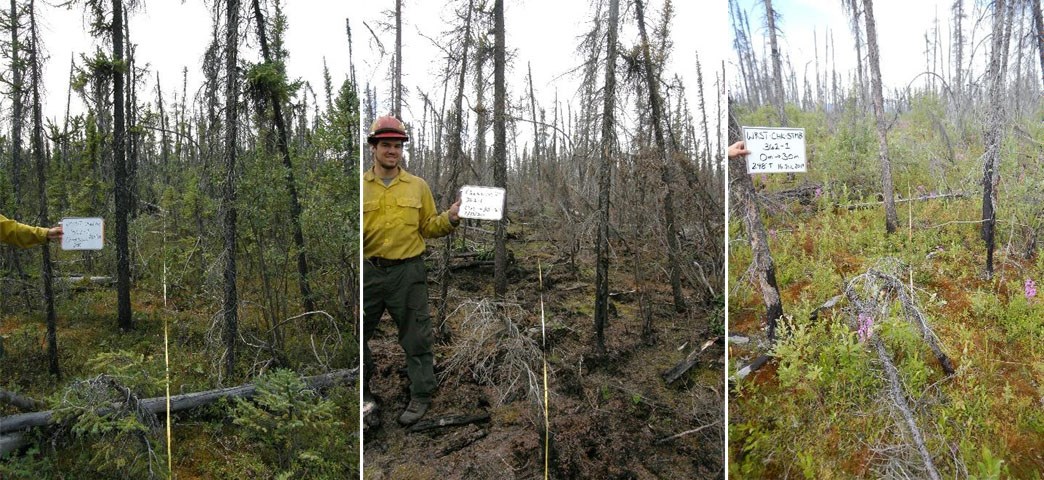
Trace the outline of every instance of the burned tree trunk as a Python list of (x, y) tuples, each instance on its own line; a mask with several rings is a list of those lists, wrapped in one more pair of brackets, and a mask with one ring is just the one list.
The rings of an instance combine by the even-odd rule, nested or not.
[[(130, 298), (130, 260), (128, 234), (129, 197), (130, 191), (126, 160), (126, 130), (124, 110), (125, 89), (123, 67), (113, 69), (113, 153), (116, 227), (115, 226), (117, 269), (117, 306), (119, 327), (125, 331), (133, 328), (132, 310)], [(113, 55), (113, 62), (118, 65), (122, 64), (124, 43), (123, 34), (123, 9), (122, 0), (112, 0), (112, 21), (111, 28)]]
[(998, 196), (1000, 153), (1002, 137), (1003, 107), (1002, 103), (1004, 75), (1002, 60), (1005, 39), (1002, 33), (1005, 29), (1004, 22), (1005, 0), (996, 0), (994, 6), (993, 33), (988, 75), (989, 87), (989, 106), (986, 112), (986, 126), (983, 136), (984, 151), (983, 180), (982, 224), (981, 235), (986, 245), (986, 262), (985, 273), (987, 278), (992, 278), (995, 240), (996, 211)]
[(882, 172), (882, 188), (886, 217), (886, 231), (889, 235), (896, 230), (898, 222), (894, 199), (894, 195), (887, 139), (887, 123), (885, 118), (879, 51), (878, 47), (872, 0), (863, 0), (867, 37), (871, 78), (871, 92), (876, 120), (879, 146), (879, 155)]
[(402, 81), (402, 0), (395, 0), (395, 16), (394, 20), (395, 24), (395, 50), (393, 62), (392, 101), (392, 115), (401, 120), (402, 92), (403, 92)]
[[(35, 15), (35, 0), (30, 0), (29, 11), (31, 45), (29, 52), (29, 65), (32, 84), (32, 107), (33, 125), (32, 136), (33, 154), (36, 165), (40, 214), (39, 225), (50, 225), (46, 192), (46, 163), (43, 136), (42, 108), (40, 95), (41, 71), (39, 56), (40, 47)], [(56, 330), (56, 315), (54, 303), (53, 272), (49, 244), (45, 243), (41, 246), (42, 264), (42, 277), (47, 330), (46, 336), (47, 346), (48, 368), (49, 373), (60, 379), (61, 377), (58, 361)]]
[(788, 125), (785, 109), (786, 100), (782, 77), (782, 68), (781, 53), (778, 45), (776, 31), (776, 13), (772, 6), (772, 0), (764, 0), (773, 67), (773, 83), (775, 91), (773, 97), (776, 104), (781, 125), (785, 127)]
[[(253, 383), (238, 386), (172, 396), (169, 397), (169, 409), (167, 397), (158, 397), (139, 400), (139, 406), (142, 410), (157, 415), (182, 411), (209, 405), (223, 398), (252, 398), (256, 392), (256, 387)], [(0, 417), (0, 456), (23, 446), (26, 442), (19, 432), (30, 428), (45, 427), (55, 424), (54, 411), (48, 410)], [(357, 380), (358, 368), (331, 371), (324, 374), (301, 378), (309, 388), (320, 390), (329, 388), (339, 384), (351, 385)], [(103, 416), (106, 412), (95, 412)], [(229, 4), (237, 1), (230, 0)]]
[[(494, 32), (495, 38), (494, 59), (494, 183), (496, 187), (506, 188), (506, 120), (507, 122), (505, 71), (506, 66), (505, 51), (505, 28), (503, 0), (495, 0), (493, 9), (494, 15)], [(502, 219), (496, 223), (494, 258), (494, 290), (496, 298), (503, 298), (507, 289), (507, 255), (505, 243), (506, 239), (507, 212), (505, 211)]]
[(609, 221), (609, 199), (611, 187), (611, 177), (614, 140), (615, 78), (619, 0), (610, 0), (607, 48), (607, 58), (605, 79), (599, 173), (598, 224), (595, 284), (596, 288), (594, 321), (596, 348), (599, 352), (605, 352), (604, 327), (608, 319), (608, 304), (609, 294), (608, 281), (609, 259), (608, 239)]
[[(470, 43), (473, 0), (468, 2), (462, 46), (462, 54), (459, 67), (457, 90), (454, 101), (454, 108), (451, 119), (453, 131), (450, 138), (449, 153), (451, 161), (451, 173), (445, 191), (450, 193), (452, 199), (457, 187), (457, 180), (461, 167), (464, 163), (463, 142), (463, 102), (468, 60), (468, 48)], [(439, 330), (439, 334), (443, 340), (448, 341), (450, 334), (448, 327), (445, 323), (448, 291), (450, 279), (449, 274), (449, 261), (451, 256), (454, 234), (445, 236), (442, 262), (439, 275), (440, 293), (440, 299), (436, 320)]]
[[(294, 171), (289, 149), (289, 136), (283, 115), (282, 103), (278, 93), (274, 90), (269, 93), (269, 99), (273, 113), (273, 120), (277, 133), (277, 146), (281, 154), (285, 173), (285, 180), (290, 199), (290, 218), (295, 246), (297, 250), (297, 261), (299, 289), (302, 297), (303, 308), (307, 311), (315, 311), (314, 300), (308, 277), (309, 272), (301, 222), (302, 209), (298, 196), (297, 187), (294, 178)], [(253, 0), (252, 4), (263, 58), (266, 64), (273, 64), (273, 59), (269, 46), (265, 28), (265, 24), (258, 0)]]
[(1034, 21), (1034, 28), (1037, 48), (1038, 48), (1039, 61), (1042, 75), (1042, 82), (1044, 82), (1044, 13), (1042, 13), (1041, 4), (1041, 0), (1034, 0), (1030, 6)]
[[(731, 204), (741, 217), (750, 242), (753, 255), (754, 271), (766, 309), (765, 322), (767, 326), (767, 335), (770, 342), (775, 343), (777, 321), (784, 313), (775, 276), (774, 263), (768, 247), (768, 237), (761, 219), (760, 209), (752, 180), (746, 172), (746, 166), (743, 157), (729, 158), (730, 191), (732, 196)], [(732, 99), (729, 98), (729, 143), (742, 140), (740, 129), (734, 116)]]
[(661, 180), (665, 188), (663, 212), (667, 237), (670, 281), (673, 295), (675, 310), (679, 312), (684, 311), (686, 307), (681, 288), (680, 267), (681, 263), (680, 250), (674, 213), (672, 178), (672, 165), (668, 158), (667, 144), (665, 140), (662, 124), (663, 116), (662, 100), (660, 96), (657, 80), (659, 76), (655, 74), (644, 19), (644, 7), (641, 0), (635, 0), (637, 19), (642, 42), (644, 60), (643, 64), (650, 101), (654, 137), (661, 162)]
[(224, 316), (223, 341), (226, 350), (225, 354), (224, 375), (229, 378), (234, 374), (238, 329), (238, 299), (236, 283), (237, 276), (236, 261), (236, 223), (237, 211), (235, 206), (236, 196), (235, 175), (238, 141), (238, 79), (237, 64), (239, 17), (239, 0), (227, 0), (226, 7), (225, 56), (225, 136), (224, 141), (225, 179), (222, 196), (224, 251), (225, 262), (224, 275), (224, 299), (223, 304)]

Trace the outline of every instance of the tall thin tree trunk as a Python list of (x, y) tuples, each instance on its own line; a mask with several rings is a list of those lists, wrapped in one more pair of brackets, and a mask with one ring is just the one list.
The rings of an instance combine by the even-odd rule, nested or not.
[[(766, 308), (765, 323), (767, 327), (767, 337), (771, 343), (775, 343), (777, 322), (784, 312), (775, 275), (774, 263), (768, 245), (768, 237), (761, 219), (761, 214), (756, 192), (750, 175), (746, 173), (746, 166), (743, 157), (729, 158), (729, 178), (732, 209), (742, 215), (742, 221), (750, 242), (753, 256), (754, 273)], [(730, 143), (742, 140), (740, 128), (735, 118), (733, 101), (730, 97), (728, 102), (729, 128), (728, 138)]]
[(137, 79), (135, 49), (130, 39), (129, 22), (126, 9), (123, 13), (124, 25), (124, 40), (127, 51), (127, 59), (128, 85), (125, 89), (126, 101), (126, 125), (130, 127), (126, 136), (127, 142), (127, 155), (128, 215), (134, 218), (137, 214), (140, 192), (138, 187), (137, 174), (139, 159), (139, 137), (137, 125), (136, 85)]
[(872, 0), (863, 0), (869, 55), (869, 61), (871, 77), (871, 93), (876, 119), (879, 148), (879, 155), (882, 172), (882, 188), (886, 217), (886, 231), (889, 235), (896, 230), (898, 222), (895, 204), (892, 178), (887, 139), (887, 122), (885, 117), (880, 68), (880, 62)]
[(605, 352), (604, 327), (608, 321), (609, 279), (608, 281), (609, 263), (608, 234), (610, 217), (609, 212), (615, 125), (615, 78), (619, 0), (610, 0), (607, 46), (607, 56), (603, 105), (599, 175), (598, 216), (598, 231), (596, 261), (596, 288), (594, 321), (596, 348), (598, 352)]
[(1033, 0), (1033, 3), (1029, 6), (1031, 7), (1034, 20), (1034, 28), (1037, 48), (1038, 52), (1042, 78), (1042, 88), (1044, 88), (1044, 13), (1042, 13), (1041, 4), (1041, 0)]
[(785, 106), (786, 101), (783, 81), (781, 52), (778, 45), (776, 31), (776, 13), (772, 6), (772, 0), (764, 0), (770, 42), (773, 67), (773, 83), (775, 91), (773, 97), (775, 101), (781, 125), (785, 127), (789, 124), (786, 117)]
[[(305, 311), (314, 311), (315, 307), (313, 295), (310, 286), (308, 276), (309, 272), (308, 268), (301, 221), (302, 208), (298, 196), (296, 184), (294, 178), (294, 170), (289, 149), (289, 136), (283, 115), (282, 105), (277, 93), (273, 90), (270, 95), (270, 101), (273, 111), (273, 120), (277, 134), (277, 146), (281, 154), (285, 173), (285, 180), (290, 199), (290, 212), (294, 243), (297, 249), (297, 260), (299, 287)], [(252, 0), (252, 4), (258, 31), (258, 35), (264, 61), (270, 65), (273, 61), (266, 33), (264, 20), (258, 0)]]
[[(32, 109), (33, 121), (32, 142), (37, 174), (40, 215), (39, 224), (50, 225), (46, 192), (46, 161), (44, 148), (41, 98), (39, 93), (41, 80), (41, 67), (38, 53), (40, 49), (38, 33), (35, 20), (35, 0), (30, 0), (29, 12), (31, 43), (29, 63), (32, 85)], [(54, 304), (53, 273), (49, 244), (45, 243), (41, 248), (44, 302), (47, 330), (46, 338), (47, 344), (48, 368), (49, 373), (60, 379), (61, 375), (59, 367), (56, 332), (56, 313)]]
[[(468, 61), (468, 48), (471, 42), (471, 23), (474, 0), (469, 0), (465, 23), (465, 29), (463, 39), (463, 50), (459, 66), (457, 89), (455, 97), (452, 121), (453, 132), (450, 139), (449, 154), (452, 163), (450, 179), (448, 179), (446, 192), (455, 196), (459, 172), (464, 162), (463, 144), (463, 99)], [(454, 234), (445, 236), (442, 262), (439, 276), (440, 290), (440, 299), (436, 322), (439, 327), (439, 333), (444, 341), (449, 341), (450, 333), (448, 328), (445, 324), (448, 290), (450, 281), (449, 270), (452, 243)]]
[[(123, 69), (117, 68), (113, 70), (113, 161), (114, 165), (115, 195), (117, 278), (117, 306), (119, 327), (124, 330), (133, 329), (133, 322), (130, 295), (130, 260), (128, 236), (129, 194), (126, 153), (126, 128), (124, 112), (125, 87)], [(111, 30), (113, 49), (113, 61), (119, 64), (124, 61), (123, 16), (122, 0), (112, 0), (112, 21)]]
[[(12, 121), (11, 179), (14, 196), (14, 202), (13, 209), (9, 214), (13, 219), (18, 217), (23, 204), (23, 190), (21, 186), (24, 181), (22, 173), (22, 130), (24, 119), (24, 96), (22, 74), (24, 68), (19, 57), (20, 41), (18, 37), (19, 17), (16, 0), (11, 0), (10, 22), (11, 36), (11, 61), (12, 81), (11, 86), (12, 108)], [(31, 294), (27, 277), (22, 267), (22, 253), (17, 250), (9, 250), (8, 254), (16, 275), (21, 281), (22, 298), (25, 304), (26, 310), (32, 310)]]
[(1002, 139), (1002, 125), (1004, 118), (1002, 99), (1003, 95), (1003, 85), (1005, 73), (1002, 67), (1004, 51), (1005, 9), (1005, 0), (996, 0), (994, 4), (993, 33), (988, 74), (989, 90), (989, 106), (986, 111), (986, 128), (983, 135), (984, 153), (983, 197), (981, 234), (986, 246), (986, 278), (993, 278), (993, 257), (995, 245), (995, 231), (999, 181), (1000, 151)]
[(403, 91), (402, 86), (402, 0), (395, 0), (395, 29), (396, 39), (394, 61), (392, 104), (392, 115), (401, 120), (402, 94)]
[(697, 70), (697, 82), (699, 105), (700, 110), (704, 136), (704, 144), (705, 148), (704, 159), (701, 163), (701, 173), (705, 175), (710, 171), (711, 161), (711, 154), (709, 138), (709, 130), (710, 126), (707, 119), (706, 108), (706, 102), (704, 92), (702, 69), (697, 51), (695, 59)]
[(14, 196), (14, 211), (8, 214), (16, 218), (22, 202), (21, 173), (22, 162), (21, 155), (22, 146), (23, 106), (23, 95), (22, 72), (25, 67), (21, 65), (19, 57), (20, 41), (18, 37), (19, 17), (17, 9), (16, 0), (11, 0), (10, 7), (10, 21), (11, 44), (10, 48), (11, 68), (11, 97), (12, 101), (11, 150), (12, 183)]
[[(494, 164), (494, 185), (506, 189), (506, 166), (507, 162), (506, 141), (506, 82), (505, 77), (506, 59), (504, 7), (504, 0), (495, 0), (493, 9), (495, 38), (494, 53)], [(497, 298), (504, 298), (507, 290), (507, 256), (506, 245), (507, 201), (505, 201), (505, 210), (503, 218), (497, 222), (495, 232), (494, 267), (494, 291)]]
[(480, 33), (477, 40), (475, 59), (476, 117), (475, 150), (475, 165), (477, 180), (481, 183), (487, 174), (486, 165), (486, 155), (487, 151), (486, 140), (486, 133), (489, 127), (489, 113), (485, 101), (486, 84), (484, 70), (484, 66), (488, 57), (488, 48), (485, 35)]
[(231, 378), (235, 372), (236, 351), (238, 331), (238, 299), (236, 283), (236, 220), (237, 212), (235, 204), (236, 194), (235, 175), (238, 141), (238, 81), (237, 64), (239, 17), (239, 0), (226, 0), (225, 63), (225, 135), (224, 142), (225, 178), (222, 200), (222, 208), (224, 212), (223, 227), (225, 265), (224, 274), (224, 299), (223, 303), (224, 317), (223, 342), (226, 349), (224, 372), (226, 378)]
[(165, 112), (159, 73), (157, 71), (156, 78), (157, 104), (159, 112), (161, 151), (161, 167), (164, 184), (169, 185), (170, 181), (169, 174), (170, 174), (168, 132), (168, 124)]
[(661, 180), (665, 190), (663, 211), (668, 247), (668, 267), (675, 309), (679, 312), (684, 311), (686, 307), (682, 291), (680, 271), (681, 260), (673, 202), (672, 170), (667, 151), (668, 146), (665, 140), (662, 124), (663, 118), (662, 100), (660, 96), (657, 79), (654, 68), (644, 21), (644, 7), (641, 0), (635, 0), (638, 24), (641, 37), (644, 60), (643, 64), (650, 101), (654, 138), (661, 162)]
[(963, 9), (963, 0), (956, 0), (953, 6), (955, 22), (952, 44), (955, 50), (953, 63), (954, 69), (954, 82), (953, 89), (957, 98), (955, 103), (958, 110), (958, 116), (960, 116), (960, 109), (962, 104), (963, 92), (963, 49), (964, 39), (962, 26), (964, 14)]

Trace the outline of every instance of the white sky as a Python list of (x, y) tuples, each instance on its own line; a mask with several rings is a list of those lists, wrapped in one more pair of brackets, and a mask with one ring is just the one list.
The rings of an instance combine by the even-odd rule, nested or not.
[[(935, 20), (938, 16), (944, 72), (950, 63), (949, 38), (952, 0), (874, 0), (873, 5), (881, 57), (880, 69), (886, 93), (893, 88), (903, 88), (926, 69), (925, 48), (925, 32), (934, 35)], [(813, 31), (818, 37), (821, 68), (826, 68), (824, 57), (824, 37), (829, 27), (836, 45), (836, 59), (839, 73), (844, 72), (846, 80), (855, 69), (855, 45), (850, 26), (850, 22), (839, 1), (805, 0), (774, 0), (773, 6), (783, 18), (778, 25), (784, 33), (779, 40), (784, 54), (790, 54), (800, 88), (806, 63), (814, 60)], [(738, 0), (738, 4), (749, 16), (755, 52), (762, 59), (762, 44), (766, 34), (764, 8), (761, 0)], [(983, 12), (975, 8), (976, 0), (964, 0), (966, 17), (962, 26), (967, 40), (971, 39), (972, 25)], [(992, 24), (992, 18), (988, 13), (974, 35), (974, 42), (979, 44)], [(988, 44), (982, 44), (975, 52), (975, 65), (979, 72), (988, 52)], [(733, 82), (738, 82), (737, 57), (730, 44), (729, 68), (736, 73)], [(964, 64), (968, 62), (970, 51), (966, 40)], [(809, 63), (808, 70), (810, 80), (814, 75), (814, 63)], [(920, 77), (913, 86), (923, 85), (924, 77)]]
[[(143, 6), (131, 12), (129, 23), (131, 41), (137, 45), (136, 60), (139, 67), (149, 63), (150, 71), (144, 86), (138, 85), (139, 100), (155, 102), (155, 75), (160, 74), (166, 102), (170, 102), (176, 92), (180, 100), (183, 68), (188, 68), (188, 94), (191, 99), (204, 78), (200, 66), (212, 32), (212, 1), (194, 0), (142, 1)], [(287, 68), (290, 77), (309, 81), (321, 102), (325, 102), (322, 79), (322, 62), (324, 55), (333, 78), (334, 93), (348, 73), (348, 52), (345, 21), (350, 9), (349, 2), (334, 0), (288, 1), (284, 8), (288, 24), (285, 41), (288, 53)], [(96, 46), (109, 49), (100, 42), (95, 42), (86, 31), (90, 19), (85, 17), (83, 6), (78, 5), (71, 9), (59, 9), (37, 1), (42, 41), (49, 59), (44, 68), (46, 92), (44, 114), (49, 118), (64, 118), (70, 54), (75, 54), (78, 64), (80, 53), (93, 54)], [(250, 2), (244, 2), (240, 20), (243, 27), (248, 26), (248, 45), (240, 45), (240, 59), (255, 62), (260, 60), (252, 14), (247, 8)], [(84, 111), (73, 95), (72, 112)], [(8, 109), (8, 99), (1, 99), (3, 106)]]
[[(515, 58), (507, 74), (509, 100), (518, 98), (527, 88), (527, 64), (532, 63), (535, 94), (541, 107), (545, 109), (550, 123), (556, 90), (563, 109), (572, 99), (574, 116), (579, 108), (574, 96), (579, 85), (578, 75), (562, 75), (578, 66), (581, 60), (577, 55), (578, 38), (590, 29), (594, 8), (591, 1), (571, 0), (517, 0), (505, 2), (506, 45), (515, 51)], [(675, 0), (675, 17), (672, 28), (674, 46), (671, 65), (662, 73), (665, 80), (678, 73), (686, 84), (690, 107), (698, 123), (695, 52), (699, 51), (704, 76), (709, 121), (713, 122), (715, 103), (713, 96), (715, 72), (729, 53), (726, 0), (700, 1)], [(406, 122), (415, 117), (419, 123), (423, 103), (416, 94), (418, 88), (430, 94), (442, 89), (438, 76), (445, 65), (443, 53), (423, 36), (439, 39), (450, 21), (455, 21), (450, 5), (459, 5), (461, 0), (450, 3), (444, 0), (405, 0), (403, 14), (404, 86), (410, 89), (403, 112)], [(391, 55), (394, 48), (394, 33), (380, 31), (377, 24), (387, 19), (381, 12), (394, 9), (394, 0), (362, 2), (355, 15), (373, 28), (389, 53), (381, 61), (375, 51), (356, 62), (358, 79), (362, 89), (368, 82), (378, 88), (379, 110), (383, 113), (389, 110), (389, 91), (387, 77)], [(621, 0), (621, 25), (628, 21), (627, 29), (620, 34), (620, 44), (627, 46), (636, 44), (637, 31), (633, 18), (633, 2)], [(663, 0), (651, 0), (647, 6), (646, 21), (651, 34), (652, 25), (662, 9)], [(352, 28), (357, 44), (364, 48), (371, 44), (372, 37), (366, 28)], [(519, 136), (532, 139), (532, 131), (519, 124)], [(432, 100), (441, 104), (441, 97)]]

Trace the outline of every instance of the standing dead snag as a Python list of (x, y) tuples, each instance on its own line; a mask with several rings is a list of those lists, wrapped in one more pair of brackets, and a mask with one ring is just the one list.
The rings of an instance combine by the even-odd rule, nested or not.
[[(740, 214), (751, 245), (753, 256), (753, 267), (766, 309), (765, 322), (767, 326), (767, 335), (771, 344), (775, 342), (777, 320), (784, 314), (780, 295), (775, 276), (774, 264), (768, 246), (768, 236), (761, 219), (760, 209), (751, 176), (746, 173), (746, 166), (743, 157), (729, 158), (729, 174), (732, 199), (731, 203)], [(733, 143), (742, 139), (739, 127), (734, 115), (734, 102), (730, 96), (728, 103), (729, 111), (729, 142)]]
[[(33, 121), (32, 138), (33, 154), (36, 166), (38, 185), (38, 196), (40, 208), (40, 225), (50, 225), (46, 192), (46, 165), (43, 136), (42, 103), (40, 94), (41, 68), (39, 57), (40, 48), (36, 20), (35, 2), (30, 0), (29, 6), (30, 34), (31, 41), (29, 55), (29, 64), (32, 83), (32, 111)], [(41, 246), (42, 262), (42, 275), (47, 331), (46, 337), (49, 372), (56, 377), (61, 378), (58, 360), (56, 329), (56, 317), (53, 286), (53, 271), (49, 244), (45, 243)]]
[(775, 101), (781, 126), (786, 127), (788, 123), (785, 110), (785, 106), (786, 100), (782, 77), (782, 68), (781, 53), (778, 45), (776, 31), (776, 20), (777, 12), (773, 9), (771, 0), (763, 0), (766, 13), (766, 20), (771, 48), (771, 52), (773, 68), (773, 83), (774, 93), (772, 97)]
[[(130, 259), (128, 233), (129, 195), (130, 191), (126, 166), (126, 126), (124, 114), (125, 89), (123, 68), (114, 68), (112, 72), (113, 84), (113, 148), (115, 211), (115, 231), (117, 266), (117, 303), (119, 328), (129, 330), (133, 328), (132, 308), (130, 297)], [(123, 52), (124, 45), (123, 32), (123, 7), (122, 0), (112, 0), (111, 34), (113, 53), (113, 62), (119, 66), (124, 62)]]
[(673, 201), (672, 170), (668, 155), (667, 146), (662, 124), (664, 116), (658, 81), (659, 77), (654, 68), (644, 21), (644, 8), (642, 0), (635, 0), (636, 13), (642, 44), (644, 74), (650, 98), (650, 102), (654, 137), (661, 162), (660, 170), (662, 182), (665, 190), (663, 211), (668, 248), (670, 282), (676, 311), (681, 312), (685, 310), (686, 306), (681, 288), (680, 251)]
[[(505, 77), (506, 61), (504, 9), (503, 0), (495, 0), (493, 9), (495, 38), (494, 59), (494, 186), (506, 189), (507, 174), (506, 131), (507, 116), (506, 107), (506, 81)], [(507, 253), (505, 244), (506, 240), (507, 211), (505, 211), (502, 219), (496, 223), (494, 253), (494, 288), (495, 296), (499, 299), (503, 299), (507, 290)]]
[[(276, 89), (270, 89), (269, 98), (272, 109), (272, 120), (277, 132), (277, 146), (282, 157), (285, 174), (284, 180), (289, 194), (290, 206), (290, 219), (293, 231), (293, 237), (297, 252), (297, 263), (299, 278), (299, 289), (302, 296), (302, 305), (305, 311), (312, 311), (316, 310), (313, 296), (309, 282), (307, 260), (301, 223), (302, 207), (298, 196), (289, 146), (289, 137), (282, 110), (282, 101)], [(265, 64), (272, 65), (275, 60), (269, 46), (265, 27), (265, 23), (258, 0), (253, 0), (252, 3), (261, 50)]]
[(237, 154), (238, 136), (238, 80), (237, 67), (239, 12), (239, 0), (226, 0), (225, 62), (225, 130), (224, 147), (225, 175), (221, 205), (223, 212), (223, 228), (225, 265), (223, 278), (224, 282), (224, 292), (223, 309), (224, 323), (223, 338), (226, 350), (225, 354), (224, 375), (229, 378), (233, 375), (235, 366), (238, 323), (238, 306), (236, 258), (236, 206), (235, 167)]
[(600, 352), (605, 352), (604, 327), (608, 318), (608, 300), (609, 296), (608, 279), (609, 256), (608, 252), (609, 198), (611, 183), (612, 147), (614, 143), (614, 116), (616, 52), (619, 0), (610, 0), (606, 67), (599, 172), (598, 224), (595, 284), (596, 288), (594, 321), (595, 327), (596, 349)]
[(885, 116), (879, 53), (873, 9), (873, 0), (863, 0), (871, 78), (871, 91), (877, 129), (882, 176), (882, 187), (886, 217), (886, 232), (890, 234), (895, 232), (898, 222), (895, 204), (892, 178), (887, 139), (887, 128)]
[(1000, 157), (1000, 150), (1002, 139), (1003, 105), (1003, 93), (1005, 72), (1002, 63), (1005, 37), (1002, 33), (1004, 29), (1004, 16), (1005, 0), (996, 0), (994, 7), (993, 32), (988, 76), (989, 86), (989, 105), (986, 112), (986, 128), (983, 134), (984, 153), (983, 158), (983, 179), (982, 224), (981, 235), (986, 247), (986, 278), (992, 278), (993, 270), (993, 256), (995, 244), (996, 211), (998, 196)]
[(1042, 81), (1044, 81), (1044, 12), (1042, 12), (1040, 0), (1033, 0), (1029, 7), (1031, 8), (1033, 17), (1035, 35), (1038, 51), (1040, 65), (1042, 77)]

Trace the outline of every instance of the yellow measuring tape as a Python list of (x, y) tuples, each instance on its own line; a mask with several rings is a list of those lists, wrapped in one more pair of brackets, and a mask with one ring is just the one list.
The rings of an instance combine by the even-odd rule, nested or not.
[(168, 326), (167, 297), (167, 270), (166, 247), (166, 219), (164, 215), (162, 237), (163, 235), (163, 275), (162, 284), (164, 311), (163, 310), (164, 326), (164, 348), (165, 370), (166, 396), (166, 432), (167, 446), (168, 468), (168, 477), (173, 479), (172, 470), (172, 445), (170, 399), (170, 380), (169, 357)]
[(549, 422), (549, 399), (547, 373), (546, 348), (546, 342), (545, 319), (543, 297), (542, 274), (542, 269), (540, 261), (538, 259), (538, 274), (540, 289), (540, 305), (541, 323), (542, 345), (543, 378), (544, 396), (544, 410), (545, 432), (545, 480), (549, 479), (549, 439), (550, 435)]

